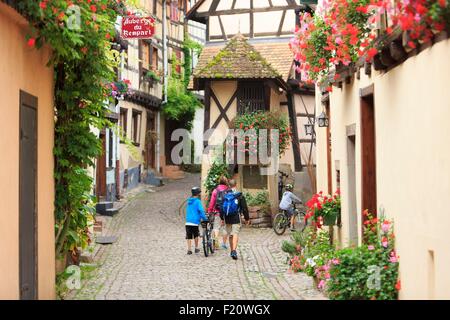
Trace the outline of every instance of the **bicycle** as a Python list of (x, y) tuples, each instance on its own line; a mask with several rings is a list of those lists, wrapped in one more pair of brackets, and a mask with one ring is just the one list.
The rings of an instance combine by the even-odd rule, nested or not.
[(214, 246), (212, 234), (213, 231), (214, 215), (210, 215), (208, 221), (202, 221), (201, 224), (203, 229), (202, 238), (202, 243), (205, 257), (208, 257), (209, 255), (214, 253)]
[[(281, 210), (275, 217), (273, 221), (273, 228), (274, 232), (278, 235), (283, 235), (286, 229), (290, 224), (290, 218), (285, 210)], [(299, 210), (294, 203), (294, 215), (296, 230), (302, 233), (308, 224), (305, 220), (306, 211), (303, 206)]]

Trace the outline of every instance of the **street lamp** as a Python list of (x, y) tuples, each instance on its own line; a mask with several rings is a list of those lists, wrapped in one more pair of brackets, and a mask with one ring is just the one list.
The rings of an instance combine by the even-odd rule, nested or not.
[(313, 133), (314, 125), (309, 123), (304, 125), (305, 129), (306, 135), (313, 135)]
[(322, 112), (317, 119), (318, 121), (318, 126), (321, 127), (328, 127), (329, 125), (329, 120), (326, 114), (322, 110)]

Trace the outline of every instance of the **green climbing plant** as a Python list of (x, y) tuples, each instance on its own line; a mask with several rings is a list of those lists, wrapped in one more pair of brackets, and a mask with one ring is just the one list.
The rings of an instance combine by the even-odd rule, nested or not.
[(201, 107), (201, 103), (191, 91), (187, 90), (188, 85), (192, 72), (192, 54), (198, 54), (201, 52), (202, 46), (191, 39), (187, 36), (183, 44), (184, 60), (184, 74), (179, 74), (176, 72), (177, 66), (181, 66), (183, 64), (177, 58), (175, 54), (172, 55), (172, 70), (171, 75), (168, 81), (167, 92), (167, 102), (163, 107), (163, 112), (167, 119), (178, 121), (180, 126), (189, 130), (192, 128), (192, 123), (194, 119), (197, 108)]
[(114, 69), (118, 64), (118, 54), (111, 49), (111, 42), (115, 34), (114, 25), (118, 15), (123, 15), (127, 11), (123, 0), (74, 1), (56, 0), (33, 1), (29, 0), (17, 0), (14, 6), (28, 19), (31, 30), (26, 39), (28, 46), (39, 49), (45, 44), (51, 46), (52, 54), (48, 66), (54, 69), (55, 139), (54, 145), (55, 213), (56, 256), (63, 256), (67, 252), (75, 253), (78, 247), (85, 247), (90, 241), (88, 226), (93, 220), (95, 199), (91, 195), (91, 191), (93, 180), (86, 170), (94, 165), (94, 159), (101, 154), (101, 145), (97, 135), (90, 129), (95, 128), (101, 129), (108, 125), (106, 115), (111, 98), (111, 85), (116, 77)]

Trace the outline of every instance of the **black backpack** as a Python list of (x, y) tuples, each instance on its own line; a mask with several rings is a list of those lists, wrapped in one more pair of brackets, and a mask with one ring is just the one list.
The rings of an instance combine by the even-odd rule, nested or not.
[(224, 200), (224, 198), (225, 194), (230, 192), (232, 190), (228, 189), (225, 189), (221, 191), (217, 191), (217, 195), (216, 200), (215, 207), (218, 212), (222, 212), (222, 208)]

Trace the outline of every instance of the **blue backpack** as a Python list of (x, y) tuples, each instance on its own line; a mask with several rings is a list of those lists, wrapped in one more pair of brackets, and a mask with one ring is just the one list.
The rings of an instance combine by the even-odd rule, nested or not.
[(231, 216), (239, 213), (239, 201), (238, 196), (239, 198), (240, 193), (238, 193), (230, 191), (224, 194), (221, 209), (222, 213), (226, 216)]

